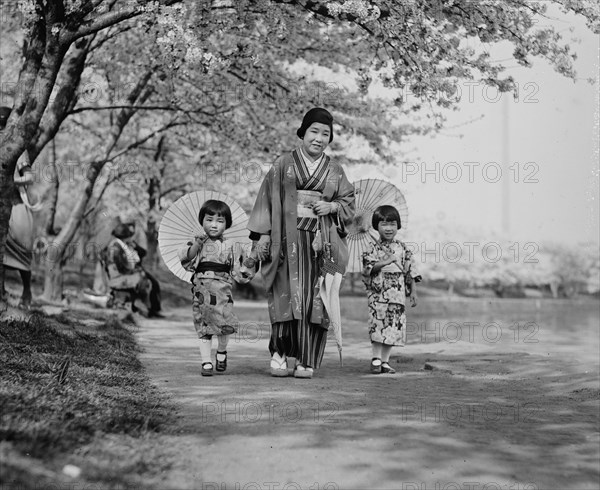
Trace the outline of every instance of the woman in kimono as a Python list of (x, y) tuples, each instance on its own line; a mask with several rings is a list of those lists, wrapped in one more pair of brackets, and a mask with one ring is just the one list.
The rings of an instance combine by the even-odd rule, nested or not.
[(248, 226), (256, 255), (260, 261), (268, 298), (270, 318), (272, 326), (269, 348), (272, 357), (270, 367), (272, 376), (287, 376), (287, 357), (295, 357), (294, 377), (312, 378), (314, 369), (320, 366), (324, 352), (329, 324), (318, 290), (319, 275), (323, 273), (322, 260), (316, 260), (316, 252), (322, 248), (318, 238), (327, 236), (328, 269), (344, 274), (348, 259), (345, 224), (354, 214), (354, 188), (349, 182), (341, 165), (330, 160), (324, 151), (333, 138), (333, 116), (325, 109), (313, 108), (306, 113), (297, 134), (301, 141), (298, 147), (278, 158), (264, 179), (250, 217)]
[[(33, 255), (34, 225), (32, 212), (41, 209), (41, 203), (31, 205), (27, 190), (29, 185), (33, 183), (34, 177), (26, 150), (17, 163), (14, 176), (14, 183), (17, 189), (12, 198), (12, 206), (5, 252), (3, 258), (3, 264), (7, 268), (19, 271), (23, 286), (22, 296), (18, 306), (28, 310), (32, 301), (31, 284), (31, 266)], [(0, 131), (4, 130), (11, 111), (10, 107), (0, 107)], [(1, 296), (5, 296), (4, 289)]]
[(113, 291), (129, 291), (132, 312), (138, 311), (134, 301), (141, 298), (147, 309), (148, 318), (164, 318), (161, 312), (160, 285), (142, 266), (141, 260), (146, 251), (134, 241), (135, 233), (132, 225), (121, 223), (112, 231), (113, 238), (102, 253), (105, 268), (108, 278), (108, 287)]

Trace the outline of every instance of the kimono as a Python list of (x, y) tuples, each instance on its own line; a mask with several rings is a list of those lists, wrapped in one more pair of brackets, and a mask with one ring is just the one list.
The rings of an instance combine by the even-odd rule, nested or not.
[[(421, 282), (421, 276), (416, 270), (412, 260), (412, 254), (401, 241), (395, 239), (390, 242), (383, 242), (379, 240), (372, 245), (371, 249), (363, 254), (363, 265), (362, 278), (367, 290), (369, 317), (368, 323), (371, 342), (378, 342), (386, 345), (399, 346), (404, 346), (406, 341), (406, 328), (405, 299), (407, 295), (406, 283)], [(374, 264), (385, 259), (390, 253), (397, 256), (399, 260), (382, 268), (377, 274), (371, 274)]]
[(192, 280), (192, 291), (193, 295), (192, 304), (194, 327), (199, 338), (212, 338), (212, 335), (227, 335), (237, 332), (239, 321), (233, 310), (232, 286), (234, 280), (240, 283), (248, 283), (252, 278), (254, 273), (252, 269), (242, 267), (241, 260), (237, 260), (234, 251), (234, 242), (221, 239), (213, 240), (206, 238), (197, 255), (191, 259), (187, 259), (187, 254), (192, 242), (188, 242), (186, 246), (179, 251), (179, 258), (184, 269), (193, 273)]
[[(13, 197), (8, 233), (5, 252), (3, 258), (3, 264), (14, 269), (26, 271), (30, 271), (33, 257), (34, 227), (32, 210), (36, 211), (40, 208), (39, 204), (35, 206), (31, 206), (27, 191), (27, 186), (18, 186), (18, 191)], [(31, 168), (27, 151), (23, 156), (18, 160), (14, 175), (22, 176), (27, 172), (31, 172)]]
[(102, 251), (101, 258), (108, 280), (108, 286), (111, 290), (122, 291), (129, 291), (133, 293), (132, 301), (139, 298), (144, 303), (150, 313), (160, 312), (160, 289), (157, 281), (152, 278), (142, 267), (140, 254), (146, 253), (136, 243), (129, 244), (119, 238), (114, 237), (106, 248)]
[[(329, 324), (318, 290), (318, 279), (323, 270), (323, 253), (316, 254), (313, 243), (318, 236), (326, 237), (328, 244), (328, 269), (344, 274), (348, 260), (348, 249), (346, 241), (346, 224), (354, 216), (354, 186), (348, 181), (341, 165), (324, 155), (312, 174), (308, 169), (299, 148), (283, 155), (275, 162), (264, 179), (249, 219), (248, 227), (252, 240), (266, 234), (271, 236), (270, 257), (260, 263), (267, 293), (272, 330), (269, 348), (272, 356), (275, 352), (281, 355), (293, 357), (306, 366), (318, 368), (322, 361)], [(311, 213), (308, 203), (317, 200), (338, 203), (338, 213), (319, 217)]]
[(135, 247), (129, 245), (122, 240), (115, 237), (110, 242), (103, 254), (103, 259), (105, 262), (105, 268), (109, 279), (108, 284), (111, 289), (123, 289), (136, 288), (143, 279), (144, 275), (141, 265), (141, 259)]

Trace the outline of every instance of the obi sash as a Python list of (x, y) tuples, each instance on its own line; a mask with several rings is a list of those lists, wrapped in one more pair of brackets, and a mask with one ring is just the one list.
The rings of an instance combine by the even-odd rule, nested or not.
[(191, 283), (195, 285), (195, 278), (221, 280), (230, 283), (232, 282), (231, 271), (231, 266), (227, 264), (216, 262), (204, 261), (206, 262), (199, 262), (196, 267), (194, 273), (191, 278)]
[(207, 261), (205, 262), (199, 262), (195, 270), (196, 273), (203, 272), (213, 271), (214, 272), (223, 272), (228, 273), (231, 269), (230, 265), (221, 263)]
[(312, 204), (322, 199), (322, 193), (318, 191), (304, 190), (300, 190), (296, 191), (298, 196), (297, 201), (297, 229), (315, 232), (318, 227), (318, 216), (314, 212), (312, 208)]

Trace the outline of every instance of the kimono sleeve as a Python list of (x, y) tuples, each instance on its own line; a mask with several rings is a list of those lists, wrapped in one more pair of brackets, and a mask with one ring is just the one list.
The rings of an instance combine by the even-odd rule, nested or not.
[(404, 271), (405, 275), (409, 275), (412, 280), (417, 283), (422, 281), (422, 276), (418, 271), (418, 267), (415, 263), (413, 256), (413, 252), (404, 247), (405, 248), (404, 257)]
[(247, 247), (239, 247), (236, 251), (235, 247), (231, 249), (232, 267), (231, 274), (233, 279), (240, 284), (247, 284), (253, 279), (257, 271), (258, 265), (258, 261), (250, 256), (250, 252)]
[(348, 180), (343, 169), (340, 164), (340, 170), (338, 188), (333, 200), (339, 207), (337, 213), (333, 218), (337, 226), (340, 233), (345, 237), (346, 231), (345, 224), (349, 222), (354, 217), (355, 211), (355, 200), (354, 187)]
[(378, 260), (377, 254), (374, 246), (371, 246), (370, 250), (363, 253), (362, 258), (362, 266), (363, 264), (362, 273), (362, 278), (363, 282), (367, 288), (370, 288), (372, 284), (372, 273), (373, 267)]
[(178, 251), (178, 257), (180, 261), (182, 266), (185, 270), (190, 272), (194, 272), (197, 264), (197, 259), (199, 254), (191, 259), (187, 258), (189, 248), (193, 245), (192, 241), (188, 241), (187, 244)]
[(114, 264), (117, 270), (121, 274), (127, 274), (132, 272), (129, 262), (125, 253), (123, 249), (117, 244), (113, 242), (108, 248), (107, 258), (109, 264)]

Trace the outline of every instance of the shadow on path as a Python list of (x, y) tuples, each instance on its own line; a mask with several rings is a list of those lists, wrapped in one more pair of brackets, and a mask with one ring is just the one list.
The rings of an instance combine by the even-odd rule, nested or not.
[(598, 368), (543, 353), (545, 347), (528, 348), (513, 343), (413, 342), (393, 354), (392, 362), (398, 373), (394, 375), (371, 375), (368, 371), (370, 352), (363, 321), (345, 321), (344, 366), (340, 368), (335, 343), (329, 340), (323, 365), (312, 380), (268, 376), (268, 325), (266, 307), (236, 302), (237, 311), (245, 326), (229, 343), (229, 371), (221, 375), (201, 378), (198, 345), (188, 308), (174, 310), (168, 320), (142, 320), (138, 336), (145, 352), (142, 357), (152, 381), (171, 395), (178, 408), (178, 424), (161, 437), (175, 462), (161, 477), (161, 485), (167, 488), (236, 489), (341, 489), (354, 488), (423, 490), (428, 489), (576, 489), (597, 488), (599, 481), (599, 403)]

